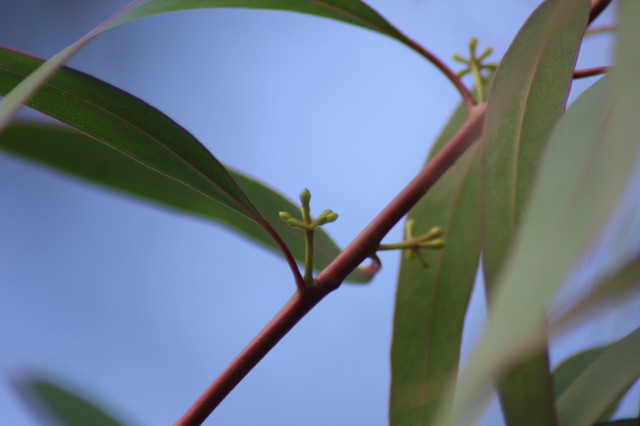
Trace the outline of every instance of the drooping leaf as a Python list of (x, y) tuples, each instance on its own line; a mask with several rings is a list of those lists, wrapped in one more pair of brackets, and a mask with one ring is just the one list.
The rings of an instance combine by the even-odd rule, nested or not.
[[(459, 361), (463, 324), (479, 261), (480, 245), (478, 225), (476, 218), (477, 196), (478, 146), (473, 146), (463, 156), (411, 210), (406, 217), (415, 224), (414, 237), (427, 232), (435, 225), (443, 228), (446, 247), (433, 253), (424, 253), (430, 264), (427, 269), (416, 257), (402, 256), (398, 281), (394, 314), (394, 327), (391, 351), (391, 365), (390, 424), (394, 426), (405, 425), (430, 425), (446, 400), (447, 384), (456, 374)], [(456, 110), (432, 148), (429, 159), (435, 155), (463, 123), (466, 115), (466, 108), (461, 104)]]
[[(80, 135), (64, 137), (50, 128), (22, 132), (24, 148), (13, 143), (13, 154), (32, 156), (35, 160), (88, 179), (121, 189), (202, 215), (215, 216), (224, 223), (272, 248), (278, 248), (259, 227), (267, 226), (275, 229), (299, 262), (304, 260), (304, 242), (302, 233), (286, 225), (278, 216), (279, 209), (293, 211), (293, 204), (263, 185), (238, 174), (233, 176), (241, 180), (241, 187), (218, 161), (188, 132), (159, 111), (127, 93), (87, 75), (64, 67), (57, 72), (29, 102), (29, 106), (62, 121), (88, 135), (96, 141)], [(41, 60), (0, 48), (0, 94), (5, 94), (25, 76), (39, 65)], [(323, 230), (319, 230), (315, 239), (317, 255), (314, 259), (316, 268), (323, 268), (339, 253), (339, 249)], [(101, 177), (99, 170), (119, 170), (120, 166), (132, 175), (144, 175), (154, 183), (110, 175), (107, 171)], [(68, 159), (83, 155), (102, 166), (94, 172)], [(46, 144), (50, 142), (60, 145), (47, 150), (47, 158), (34, 146), (27, 144)], [(348, 278), (354, 282), (366, 282), (371, 279), (356, 273)], [(250, 191), (252, 201), (244, 194)], [(103, 149), (97, 141), (111, 149)], [(74, 155), (70, 150), (79, 150)]]
[(0, 130), (5, 126), (13, 113), (23, 104), (69, 59), (95, 37), (105, 31), (139, 18), (175, 11), (206, 8), (235, 8), (268, 9), (298, 12), (329, 18), (366, 28), (390, 36), (419, 52), (421, 51), (414, 42), (401, 33), (373, 9), (359, 0), (195, 0), (139, 0), (131, 3), (103, 22), (80, 39), (57, 54), (32, 73), (13, 89), (0, 104)]
[(623, 395), (626, 391), (640, 376), (640, 328), (626, 337), (611, 345), (586, 368), (558, 397), (557, 403), (560, 426), (590, 426), (597, 422), (612, 404)]
[[(80, 133), (59, 125), (31, 122), (19, 122), (8, 126), (0, 136), (0, 151), (26, 159), (99, 185), (114, 189), (182, 212), (218, 222), (276, 252), (278, 248), (273, 241), (256, 223), (244, 216), (240, 215), (176, 181), (145, 167), (128, 157)], [(298, 208), (290, 201), (261, 183), (229, 168), (228, 170), (259, 210), (265, 211), (264, 216), (269, 220), (297, 259), (303, 262), (305, 249), (303, 235), (279, 220), (278, 211), (294, 211)], [(315, 234), (315, 268), (320, 269), (327, 265), (341, 250), (321, 227)], [(353, 282), (364, 282), (370, 278), (354, 273), (347, 278)]]
[(617, 65), (611, 76), (606, 76), (581, 96), (560, 120), (553, 133), (543, 159), (540, 174), (522, 221), (521, 229), (509, 260), (500, 278), (493, 304), (492, 320), (471, 359), (463, 377), (465, 389), (464, 400), (468, 403), (477, 393), (483, 383), (495, 374), (541, 345), (546, 334), (545, 311), (555, 293), (588, 248), (596, 240), (618, 203), (636, 162), (640, 140), (640, 121), (637, 114), (640, 109), (640, 85), (636, 77), (640, 74), (640, 51), (636, 48), (640, 35), (640, 2), (626, 1), (620, 3), (620, 16)]
[[(608, 345), (586, 350), (574, 355), (561, 363), (554, 369), (553, 374), (554, 390), (557, 401), (569, 387), (585, 372), (587, 368), (612, 346)], [(600, 418), (600, 421), (607, 421), (614, 413), (620, 403), (621, 397), (620, 397), (610, 405)]]
[(17, 384), (18, 389), (25, 401), (35, 413), (48, 423), (69, 426), (120, 426), (126, 424), (94, 403), (88, 400), (86, 396), (82, 396), (46, 378), (34, 375), (22, 383)]
[[(517, 35), (497, 70), (489, 95), (482, 144), (481, 172), (483, 255), (483, 271), (491, 308), (498, 276), (513, 245), (543, 152), (553, 127), (563, 112), (582, 35), (587, 23), (590, 3), (586, 0), (550, 0), (543, 3), (530, 17)], [(537, 424), (553, 425), (555, 419), (547, 350), (543, 349), (521, 365), (510, 371), (498, 383), (498, 391), (506, 423), (512, 425)]]

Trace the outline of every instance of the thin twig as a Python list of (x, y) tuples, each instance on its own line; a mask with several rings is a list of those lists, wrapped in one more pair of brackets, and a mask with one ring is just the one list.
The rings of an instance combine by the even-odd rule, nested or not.
[(589, 19), (589, 24), (593, 22), (607, 7), (611, 4), (612, 0), (592, 0), (591, 5)]
[(192, 426), (201, 424), (218, 405), (247, 374), (280, 340), (298, 322), (321, 300), (340, 285), (347, 275), (357, 268), (360, 263), (370, 256), (374, 261), (375, 267), (379, 267), (379, 261), (375, 255), (375, 251), (384, 236), (458, 159), (474, 141), (478, 139), (481, 133), (486, 105), (473, 107), (466, 122), (438, 153), (388, 206), (361, 232), (356, 239), (321, 272), (316, 279), (316, 286), (297, 291), (283, 308), (259, 333), (249, 344), (226, 368), (176, 424), (180, 426)]
[(598, 75), (606, 73), (611, 67), (602, 66), (600, 67), (596, 67), (577, 70), (574, 70), (573, 79), (579, 79)]
[(284, 256), (287, 263), (291, 271), (295, 281), (297, 289), (301, 290), (305, 288), (305, 282), (301, 274), (296, 261), (288, 247), (284, 242), (280, 236), (271, 225), (266, 222), (259, 224), (268, 234), (276, 244)]
[(459, 92), (468, 110), (470, 110), (476, 105), (472, 94), (459, 77), (443, 62), (436, 56), (428, 50), (416, 42), (408, 38), (401, 39), (401, 41), (425, 58), (437, 68), (446, 76)]

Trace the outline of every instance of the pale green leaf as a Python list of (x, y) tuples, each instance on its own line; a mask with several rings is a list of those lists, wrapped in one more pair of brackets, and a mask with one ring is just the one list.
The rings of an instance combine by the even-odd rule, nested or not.
[[(545, 2), (532, 14), (516, 37), (499, 66), (488, 97), (487, 113), (482, 141), (481, 182), (482, 203), (483, 269), (491, 310), (498, 276), (513, 245), (544, 149), (553, 127), (563, 112), (581, 39), (589, 15), (589, 2), (585, 0), (550, 0)], [(555, 424), (552, 390), (547, 352), (544, 348), (539, 353), (533, 354), (519, 366), (505, 374), (498, 383), (498, 392), (506, 422), (511, 425), (540, 424), (550, 425)]]
[(523, 218), (521, 231), (509, 261), (499, 283), (490, 324), (472, 358), (463, 379), (466, 386), (465, 401), (470, 401), (482, 383), (544, 342), (546, 308), (559, 287), (603, 228), (618, 203), (636, 162), (640, 140), (640, 122), (637, 111), (640, 111), (640, 85), (637, 78), (640, 73), (640, 52), (637, 48), (637, 42), (640, 38), (640, 2), (626, 1), (620, 3), (620, 16), (617, 66), (612, 77), (607, 76), (581, 96), (560, 121), (553, 132), (529, 206)]
[(558, 397), (557, 403), (560, 426), (590, 426), (597, 422), (611, 405), (624, 394), (629, 387), (640, 377), (640, 328), (626, 337), (611, 345), (586, 368)]

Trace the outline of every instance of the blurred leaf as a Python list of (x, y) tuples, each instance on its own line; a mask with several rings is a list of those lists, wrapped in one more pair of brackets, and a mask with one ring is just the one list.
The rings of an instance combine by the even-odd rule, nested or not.
[(464, 402), (470, 403), (486, 380), (540, 346), (546, 334), (545, 314), (552, 297), (581, 257), (598, 236), (617, 205), (638, 158), (640, 138), (640, 84), (637, 78), (640, 73), (640, 50), (636, 48), (640, 35), (640, 1), (620, 2), (620, 16), (617, 66), (610, 76), (606, 76), (581, 96), (557, 124), (545, 153), (539, 177), (531, 197), (516, 244), (500, 280), (494, 300), (491, 322), (470, 360), (462, 378), (465, 388)]
[(17, 385), (19, 390), (25, 401), (35, 413), (48, 420), (48, 424), (52, 423), (57, 425), (74, 426), (115, 426), (125, 424), (118, 420), (94, 403), (89, 401), (85, 395), (81, 396), (49, 380), (42, 377), (35, 376)]
[[(85, 74), (64, 67), (56, 73), (28, 103), (31, 107), (66, 123), (114, 150), (107, 149), (83, 136), (76, 135), (66, 140), (51, 127), (32, 130), (31, 136), (22, 132), (25, 144), (39, 144), (40, 148), (12, 144), (12, 152), (17, 155), (30, 155), (32, 159), (64, 170), (70, 173), (158, 201), (205, 216), (211, 216), (274, 249), (278, 248), (259, 227), (270, 227), (276, 230), (299, 262), (304, 261), (304, 234), (286, 225), (277, 215), (280, 210), (295, 211), (296, 207), (280, 195), (249, 178), (234, 174), (242, 182), (240, 187), (219, 162), (192, 135), (156, 109), (127, 93)], [(0, 94), (6, 93), (43, 61), (0, 48)], [(316, 247), (315, 266), (318, 270), (328, 264), (341, 251), (323, 230), (318, 230), (315, 240)], [(51, 134), (56, 144), (65, 144), (47, 150), (46, 159), (41, 148), (49, 142), (47, 134)], [(354, 273), (349, 276), (351, 282), (367, 282), (372, 278)], [(82, 165), (90, 159), (101, 166), (94, 171)], [(130, 176), (143, 176), (150, 181), (124, 178), (125, 168)], [(243, 191), (248, 191), (254, 199), (252, 203)], [(113, 170), (124, 173), (121, 177), (114, 176)], [(249, 224), (251, 219), (259, 225)], [(80, 150), (75, 155), (70, 150)], [(83, 158), (81, 162), (72, 159)]]
[(636, 418), (634, 419), (621, 419), (602, 423), (598, 423), (597, 426), (640, 426), (640, 418)]
[[(414, 237), (426, 233), (434, 226), (443, 226), (446, 248), (424, 255), (431, 265), (426, 269), (417, 258), (402, 256), (395, 304), (393, 340), (391, 350), (392, 370), (390, 404), (390, 425), (430, 425), (446, 397), (446, 384), (456, 375), (459, 362), (463, 324), (479, 261), (480, 247), (478, 224), (476, 217), (478, 160), (478, 146), (472, 146), (458, 161), (410, 211), (406, 218), (415, 222)], [(432, 148), (429, 159), (435, 155), (465, 121), (467, 108), (462, 104), (456, 110)]]
[[(530, 17), (517, 35), (497, 70), (489, 95), (482, 142), (481, 171), (483, 257), (483, 271), (491, 309), (499, 274), (512, 248), (543, 152), (554, 125), (563, 112), (582, 35), (587, 23), (590, 4), (588, 0), (550, 0), (543, 3)], [(507, 374), (498, 383), (499, 396), (507, 424), (514, 425), (536, 424), (555, 425), (552, 390), (547, 351), (544, 349)]]
[[(154, 171), (85, 135), (59, 125), (31, 122), (16, 122), (0, 133), (0, 150), (88, 181), (127, 193), (161, 205), (177, 209), (182, 212), (218, 222), (276, 252), (280, 251), (271, 238), (253, 221), (236, 213), (196, 191), (176, 181)], [(295, 211), (298, 207), (282, 196), (260, 183), (238, 172), (228, 169), (233, 177), (253, 201), (257, 208), (263, 210), (296, 258), (303, 262), (305, 249), (303, 234), (279, 221), (278, 211)], [(341, 250), (321, 227), (315, 234), (316, 268), (320, 269), (328, 264)], [(368, 278), (354, 273), (348, 278), (355, 282), (365, 282)]]
[(615, 271), (609, 273), (602, 277), (589, 293), (585, 297), (554, 321), (554, 325), (561, 327), (566, 327), (581, 317), (608, 302), (610, 303), (616, 300), (629, 300), (630, 297), (640, 284), (640, 253), (637, 253), (634, 257), (618, 266)]
[(640, 328), (628, 335), (628, 336), (609, 346), (570, 384), (562, 394), (558, 395), (557, 403), (560, 426), (589, 426), (595, 424), (612, 404), (623, 395), (626, 391), (640, 376)]
[[(30, 97), (69, 59), (96, 36), (110, 29), (139, 18), (174, 11), (207, 8), (240, 8), (281, 10), (305, 13), (333, 19), (370, 29), (394, 38), (420, 53), (420, 50), (414, 42), (400, 32), (374, 10), (359, 0), (195, 0), (138, 0), (129, 4), (74, 43), (61, 51), (27, 77), (0, 102), (0, 130), (5, 126), (11, 116), (21, 104), (25, 104)], [(3, 63), (0, 58), (0, 68)]]
[[(557, 401), (561, 397), (566, 390), (581, 376), (594, 361), (613, 345), (608, 345), (586, 350), (574, 355), (561, 363), (555, 368), (553, 373), (554, 389)], [(606, 421), (611, 418), (620, 403), (622, 395), (612, 403), (598, 420), (602, 421)]]

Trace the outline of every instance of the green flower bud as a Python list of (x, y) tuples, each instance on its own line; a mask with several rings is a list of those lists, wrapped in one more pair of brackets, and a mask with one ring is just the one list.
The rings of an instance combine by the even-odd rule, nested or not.
[(293, 218), (292, 217), (290, 213), (283, 211), (282, 210), (279, 214), (280, 219), (286, 222)]
[(311, 195), (308, 189), (307, 190), (306, 188), (302, 190), (299, 197), (302, 204), (303, 205), (309, 205), (311, 197)]

